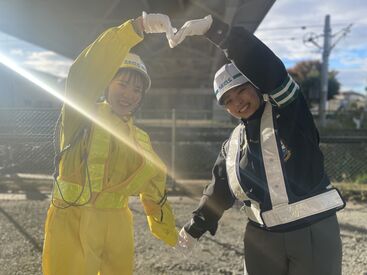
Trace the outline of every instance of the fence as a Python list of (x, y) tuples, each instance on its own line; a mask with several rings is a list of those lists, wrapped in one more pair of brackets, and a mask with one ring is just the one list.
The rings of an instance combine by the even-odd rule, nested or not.
[[(26, 173), (39, 174), (51, 174), (53, 170), (53, 134), (55, 123), (59, 114), (59, 110), (49, 109), (0, 109), (0, 174)], [(231, 130), (231, 127), (223, 128), (214, 127), (210, 123), (203, 127), (191, 121), (191, 123), (187, 122), (183, 125), (177, 124), (174, 132), (169, 123), (164, 126), (152, 126), (146, 120), (142, 126), (150, 133), (153, 144), (159, 154), (169, 167), (175, 167), (176, 178), (195, 179), (211, 178), (211, 168), (217, 156), (222, 142), (228, 135)], [(330, 178), (335, 182), (353, 182), (359, 177), (367, 174), (367, 134), (355, 131), (353, 136), (345, 136), (339, 131), (337, 137), (330, 134), (322, 136), (320, 145), (325, 157), (325, 167)], [(194, 113), (185, 116), (194, 119), (198, 113)]]

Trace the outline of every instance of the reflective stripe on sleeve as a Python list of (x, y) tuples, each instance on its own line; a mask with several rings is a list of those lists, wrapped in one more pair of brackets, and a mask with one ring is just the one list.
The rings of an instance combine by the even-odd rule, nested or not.
[(278, 88), (270, 93), (270, 98), (271, 98), (273, 102), (275, 102), (278, 107), (284, 107), (290, 103), (297, 97), (299, 90), (299, 85), (294, 81), (290, 75), (288, 75), (283, 84)]

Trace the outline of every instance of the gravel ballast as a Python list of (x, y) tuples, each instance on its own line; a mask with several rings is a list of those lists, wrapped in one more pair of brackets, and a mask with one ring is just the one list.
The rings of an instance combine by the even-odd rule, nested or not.
[[(239, 209), (234, 208), (226, 212), (221, 220), (218, 231), (215, 237), (206, 234), (200, 240), (192, 252), (186, 254), (179, 250), (170, 248), (154, 238), (149, 232), (142, 207), (137, 200), (133, 199), (130, 204), (134, 216), (135, 238), (135, 274), (243, 274), (243, 233), (246, 222), (244, 215)], [(0, 275), (34, 275), (41, 274), (41, 258), (43, 238), (43, 226), (49, 202), (45, 200), (0, 200)], [(341, 233), (343, 245), (343, 275), (367, 275), (367, 209), (366, 204), (360, 204), (348, 203), (346, 208), (338, 213), (338, 218), (341, 225)], [(177, 220), (177, 226), (181, 226), (190, 218), (192, 210), (196, 208), (197, 202), (188, 198), (175, 197), (170, 198)]]

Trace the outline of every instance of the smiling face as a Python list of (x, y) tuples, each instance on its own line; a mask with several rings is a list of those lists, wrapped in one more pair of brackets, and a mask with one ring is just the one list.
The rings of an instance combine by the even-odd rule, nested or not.
[(142, 75), (138, 72), (128, 69), (124, 69), (119, 72), (115, 76), (110, 83), (107, 89), (107, 100), (111, 107), (114, 113), (120, 117), (131, 115), (136, 109), (139, 106), (144, 94), (146, 87), (144, 79)]
[(226, 92), (223, 96), (222, 103), (230, 114), (235, 117), (243, 119), (248, 119), (251, 115), (255, 113), (260, 106), (261, 102), (256, 90), (250, 83), (245, 83), (245, 84), (235, 87)]

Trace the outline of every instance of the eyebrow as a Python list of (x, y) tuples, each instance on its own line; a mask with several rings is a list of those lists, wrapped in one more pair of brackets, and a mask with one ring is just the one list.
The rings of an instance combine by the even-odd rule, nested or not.
[(222, 99), (223, 104), (226, 100), (228, 100), (229, 95), (228, 97), (228, 95), (224, 95)]
[[(229, 97), (229, 93), (227, 93), (223, 95), (222, 103), (223, 101), (223, 104), (225, 100), (226, 101)], [(242, 87), (242, 85), (240, 86), (236, 86), (238, 87), (232, 88), (234, 89), (233, 92), (239, 92), (237, 91), (241, 90), (243, 89), (239, 87)]]
[(136, 88), (143, 89), (143, 85), (140, 84), (139, 81), (134, 81), (122, 79), (117, 79), (117, 82), (120, 82), (126, 84), (130, 84), (130, 83)]

